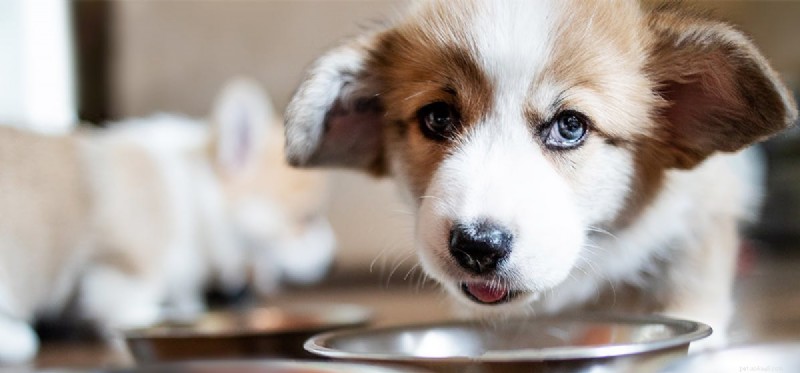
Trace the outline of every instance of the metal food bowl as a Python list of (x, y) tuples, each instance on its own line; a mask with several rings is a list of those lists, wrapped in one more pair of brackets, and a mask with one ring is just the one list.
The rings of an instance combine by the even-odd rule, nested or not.
[(734, 347), (717, 351), (704, 352), (692, 355), (666, 367), (662, 373), (729, 373), (779, 373), (800, 372), (800, 343), (781, 344), (759, 345)]
[(130, 370), (114, 371), (114, 373), (422, 373), (422, 371), (400, 367), (384, 367), (359, 364), (327, 362), (291, 361), (273, 360), (275, 361), (261, 360), (230, 360), (222, 361), (189, 362), (146, 366)]
[(468, 321), (410, 326), (340, 331), (321, 334), (310, 339), (304, 344), (307, 351), (326, 357), (341, 360), (420, 367), (439, 372), (586, 372), (599, 367), (607, 367), (615, 371), (652, 372), (685, 355), (691, 342), (708, 336), (712, 332), (709, 326), (696, 322), (658, 317), (574, 316), (495, 321)]
[(161, 362), (207, 359), (269, 357), (296, 358), (309, 358), (314, 356), (303, 350), (303, 342), (315, 334), (340, 328), (364, 326), (371, 317), (371, 312), (361, 306), (337, 304), (306, 304), (288, 307), (270, 307), (256, 308), (244, 311), (228, 311), (210, 312), (190, 323), (161, 323), (148, 328), (124, 331), (124, 335), (129, 349), (138, 364), (147, 364)]

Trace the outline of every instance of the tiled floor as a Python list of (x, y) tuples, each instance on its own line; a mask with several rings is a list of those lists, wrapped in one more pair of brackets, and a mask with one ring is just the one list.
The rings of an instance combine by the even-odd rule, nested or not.
[[(774, 252), (765, 251), (751, 257), (737, 281), (736, 292), (737, 315), (733, 330), (734, 343), (755, 343), (763, 341), (791, 340), (800, 341), (800, 249), (795, 252), (785, 251), (779, 255)], [(285, 304), (300, 301), (326, 301), (364, 304), (376, 310), (376, 323), (383, 325), (419, 322), (447, 318), (448, 302), (443, 294), (430, 284), (419, 289), (415, 280), (393, 282), (389, 285), (377, 280), (363, 282), (368, 285), (298, 291), (278, 297), (274, 303)], [(130, 360), (125, 353), (107, 347), (83, 343), (69, 342), (46, 342), (34, 367), (30, 367), (25, 370), (60, 367), (81, 368), (116, 367), (130, 365)]]

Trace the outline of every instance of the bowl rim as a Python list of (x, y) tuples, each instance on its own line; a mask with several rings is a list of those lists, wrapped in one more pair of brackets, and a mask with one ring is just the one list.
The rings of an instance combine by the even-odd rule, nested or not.
[(683, 346), (712, 334), (712, 328), (705, 323), (656, 315), (640, 316), (601, 314), (569, 314), (557, 316), (545, 316), (529, 318), (509, 318), (503, 322), (580, 322), (585, 323), (600, 322), (634, 324), (660, 324), (688, 331), (676, 336), (646, 343), (629, 343), (592, 346), (533, 348), (503, 351), (490, 351), (477, 357), (459, 356), (433, 357), (398, 355), (384, 353), (354, 353), (328, 347), (331, 341), (338, 338), (356, 336), (363, 333), (388, 332), (397, 332), (405, 330), (417, 330), (436, 327), (450, 327), (464, 325), (472, 325), (487, 322), (480, 319), (425, 323), (384, 327), (371, 327), (325, 332), (311, 337), (304, 344), (304, 349), (311, 353), (329, 358), (388, 363), (394, 362), (417, 363), (475, 363), (549, 361), (558, 361), (617, 357), (659, 351)]
[[(348, 327), (362, 327), (370, 322), (374, 316), (373, 310), (361, 305), (345, 303), (299, 303), (295, 304), (259, 306), (242, 310), (232, 309), (224, 309), (207, 312), (200, 316), (201, 319), (214, 315), (233, 313), (249, 313), (267, 310), (273, 310), (288, 313), (304, 309), (309, 309), (303, 312), (309, 315), (317, 315), (320, 319), (329, 318), (322, 322), (295, 328), (290, 327), (270, 329), (244, 329), (236, 330), (204, 331), (190, 328), (192, 321), (185, 322), (187, 328), (181, 328), (166, 326), (162, 330), (159, 326), (165, 323), (169, 323), (169, 320), (160, 321), (153, 325), (141, 328), (134, 328), (121, 331), (126, 340), (167, 340), (190, 339), (225, 339), (282, 336), (297, 334), (318, 333)], [(340, 317), (330, 317), (335, 313), (339, 313)], [(174, 324), (181, 324), (181, 321), (173, 321)]]
[(331, 361), (299, 360), (283, 358), (237, 358), (235, 359), (205, 359), (156, 363), (143, 366), (141, 365), (110, 371), (115, 373), (162, 372), (170, 372), (189, 371), (192, 367), (217, 368), (225, 367), (230, 369), (237, 368), (297, 368), (316, 369), (323, 373), (327, 371), (340, 371), (382, 373), (424, 373), (416, 368), (393, 365), (377, 365), (365, 363), (342, 361)]

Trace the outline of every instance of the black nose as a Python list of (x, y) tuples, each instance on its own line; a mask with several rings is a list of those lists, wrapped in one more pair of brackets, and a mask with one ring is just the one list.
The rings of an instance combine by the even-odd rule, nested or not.
[(451, 255), (455, 258), (461, 267), (476, 274), (480, 274), (493, 271), (511, 253), (512, 234), (507, 230), (486, 220), (475, 224), (455, 224), (451, 230), (449, 245)]

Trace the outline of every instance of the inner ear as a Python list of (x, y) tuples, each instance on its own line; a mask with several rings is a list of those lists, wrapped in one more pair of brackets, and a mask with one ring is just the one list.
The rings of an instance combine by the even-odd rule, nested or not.
[(317, 60), (309, 71), (287, 107), (285, 119), (286, 139), (286, 155), (288, 162), (294, 166), (305, 167), (325, 166), (364, 170), (376, 175), (384, 175), (387, 170), (384, 151), (384, 111), (380, 101), (380, 85), (371, 62), (380, 39), (378, 32), (351, 41), (329, 52)]
[(383, 106), (377, 97), (363, 97), (355, 99), (354, 103), (346, 105), (340, 100), (336, 101), (325, 116), (322, 140), (318, 147), (308, 160), (308, 163), (321, 166), (335, 166), (343, 164), (356, 168), (365, 170), (377, 176), (383, 175), (387, 172), (384, 157), (383, 132), (384, 111)]
[(655, 32), (656, 41), (652, 48), (649, 74), (656, 80), (657, 92), (665, 102), (658, 114), (659, 125), (658, 134), (668, 167), (692, 168), (716, 151), (734, 152), (784, 129), (794, 121), (797, 115), (795, 105), (786, 88), (764, 58), (744, 35), (723, 23), (699, 19), (670, 11), (663, 14), (656, 13), (651, 24)]
[(696, 55), (684, 65), (682, 71), (676, 79), (661, 82), (657, 93), (667, 102), (661, 114), (667, 125), (665, 129), (672, 143), (680, 153), (677, 160), (681, 168), (691, 167), (715, 151), (734, 152), (751, 143), (758, 141), (785, 127), (785, 113), (780, 95), (771, 82), (751, 61), (742, 60), (734, 61), (727, 60), (718, 53), (710, 53), (699, 60)]

